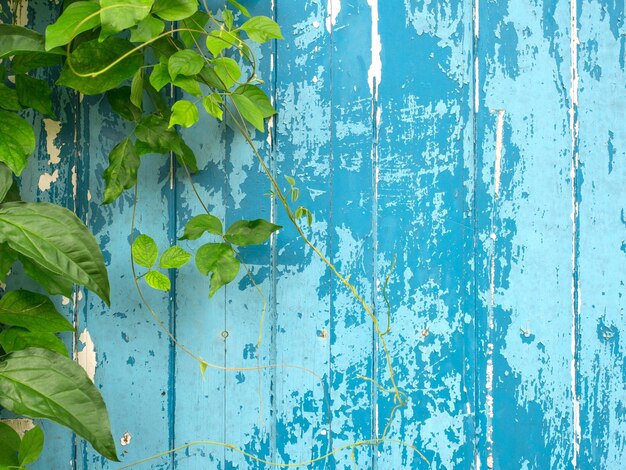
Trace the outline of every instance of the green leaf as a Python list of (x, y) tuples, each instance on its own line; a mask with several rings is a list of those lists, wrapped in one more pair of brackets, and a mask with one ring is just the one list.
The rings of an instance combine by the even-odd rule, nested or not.
[(309, 227), (312, 225), (313, 217), (312, 213), (309, 210), (302, 206), (299, 206), (294, 213), (294, 218), (299, 219), (303, 217), (307, 217), (307, 223)]
[(182, 153), (182, 149), (180, 145), (181, 140), (175, 130), (168, 127), (168, 122), (164, 117), (153, 114), (142, 118), (135, 130), (135, 134), (137, 139), (145, 143), (156, 153), (165, 154), (173, 151), (176, 153)]
[(48, 84), (45, 80), (40, 80), (23, 74), (19, 74), (15, 76), (16, 84), (16, 90), (19, 101), (24, 107), (31, 108), (43, 114), (54, 117), (54, 113), (52, 109), (52, 101), (51, 99), (52, 91)]
[(6, 282), (6, 276), (9, 271), (14, 263), (17, 259), (17, 253), (9, 247), (7, 243), (0, 243), (0, 282)]
[(193, 126), (199, 119), (198, 110), (195, 104), (187, 100), (178, 100), (172, 107), (172, 114), (171, 114), (168, 127), (172, 127), (175, 125), (180, 125), (186, 128)]
[(198, 82), (195, 78), (179, 75), (174, 81), (173, 79), (173, 85), (180, 88), (190, 94), (194, 96), (202, 96), (202, 92), (200, 86)]
[(23, 109), (18, 100), (17, 91), (14, 89), (9, 87), (2, 83), (0, 83), (0, 108), (8, 110), (17, 111)]
[(100, 7), (97, 2), (89, 1), (79, 1), (71, 4), (66, 8), (55, 23), (47, 26), (45, 37), (45, 50), (48, 51), (56, 47), (66, 45), (74, 38), (81, 33), (95, 28), (100, 25), (100, 15), (98, 14)]
[(154, 240), (150, 237), (144, 234), (137, 237), (133, 242), (132, 247), (132, 256), (134, 261), (139, 265), (150, 269), (156, 262), (158, 255), (158, 248)]
[(282, 227), (261, 219), (254, 220), (243, 220), (233, 223), (228, 229), (225, 235), (225, 239), (229, 242), (240, 246), (244, 246), (261, 244), (268, 240), (271, 234)]
[(197, 0), (156, 0), (154, 4), (153, 11), (154, 14), (167, 21), (177, 21), (185, 19), (193, 15), (198, 9), (198, 4)]
[(5, 466), (15, 466), (19, 465), (18, 454), (21, 442), (21, 439), (19, 435), (12, 427), (5, 423), (0, 421), (0, 467)]
[(202, 377), (204, 379), (206, 371), (208, 367), (208, 363), (204, 361), (200, 360), (199, 363), (200, 368)]
[(261, 113), (263, 118), (267, 118), (277, 113), (272, 105), (270, 100), (267, 96), (264, 91), (257, 86), (253, 85), (242, 85), (235, 90), (235, 94), (239, 94), (249, 99)]
[(213, 59), (214, 71), (223, 86), (223, 88), (227, 90), (238, 81), (241, 76), (241, 72), (239, 66), (235, 60), (227, 57), (222, 57)]
[(248, 10), (236, 0), (228, 0), (228, 2), (241, 12), (244, 16), (249, 17), (251, 16)]
[(74, 286), (71, 280), (68, 280), (63, 273), (60, 274), (54, 273), (42, 267), (28, 258), (18, 255), (19, 260), (23, 266), (25, 273), (40, 285), (51, 295), (61, 294), (69, 298), (72, 296)]
[(222, 18), (224, 22), (228, 29), (232, 29), (234, 21), (234, 17), (232, 11), (228, 10), (229, 9), (224, 9), (222, 12)]
[(105, 404), (99, 392), (86, 373), (77, 363), (55, 352), (39, 348), (31, 348), (10, 353), (0, 360), (0, 405), (14, 413), (33, 418), (47, 418), (69, 428), (92, 444), (95, 450), (110, 460), (118, 461)]
[(230, 32), (225, 30), (215, 30), (210, 33), (206, 38), (206, 45), (208, 49), (215, 58), (224, 50), (236, 44), (241, 44), (241, 40), (237, 38), (237, 36)]
[(11, 69), (15, 74), (27, 73), (34, 69), (42, 67), (50, 67), (62, 64), (63, 56), (58, 54), (42, 52), (27, 52), (13, 57), (11, 64)]
[(179, 31), (179, 39), (189, 48), (195, 45), (197, 40), (202, 33), (197, 31), (203, 31), (210, 17), (203, 11), (198, 11), (190, 17), (182, 20), (182, 27), (196, 31)]
[(83, 285), (94, 292), (109, 305), (109, 282), (103, 257), (95, 238), (75, 214), (64, 208), (50, 203), (35, 203), (13, 202), (0, 204), (0, 242), (7, 242), (12, 249), (31, 259), (42, 267), (77, 284)]
[(223, 229), (221, 221), (212, 215), (208, 214), (203, 214), (194, 217), (188, 221), (185, 227), (183, 236), (179, 240), (195, 240), (201, 237), (206, 232), (221, 236)]
[(131, 87), (130, 100), (137, 108), (142, 109), (143, 93), (143, 76), (142, 69), (139, 69), (134, 75), (131, 83)]
[(228, 243), (209, 243), (200, 247), (196, 254), (195, 260), (197, 268), (203, 275), (207, 275), (211, 274), (209, 297), (212, 297), (218, 289), (234, 280), (238, 273), (240, 268), (240, 263), (235, 257), (233, 248)]
[(35, 427), (25, 432), (19, 448), (18, 460), (20, 465), (27, 465), (35, 462), (42, 452), (44, 444), (44, 435), (43, 430), (38, 426)]
[(160, 91), (163, 87), (171, 82), (171, 78), (168, 71), (166, 64), (158, 64), (153, 67), (152, 72), (149, 77), (150, 84), (153, 86), (156, 91)]
[(169, 291), (171, 288), (171, 283), (169, 278), (160, 272), (151, 270), (145, 275), (145, 280), (148, 285), (154, 289), (164, 291)]
[(191, 254), (181, 248), (177, 246), (172, 246), (165, 251), (162, 255), (160, 261), (159, 266), (164, 269), (179, 268), (186, 264), (191, 258)]
[(286, 175), (284, 177), (287, 181), (292, 188), (296, 183), (295, 179), (293, 177)]
[(101, 22), (102, 26), (100, 36), (101, 41), (111, 35), (136, 25), (149, 15), (154, 0), (100, 0), (100, 4), (101, 8), (100, 13)]
[(211, 115), (215, 117), (220, 120), (224, 119), (223, 118), (223, 110), (221, 106), (222, 100), (218, 93), (211, 93), (213, 94), (203, 97), (203, 105), (206, 111)]
[(45, 52), (43, 36), (29, 29), (24, 27), (4, 24), (0, 24), (0, 58), (11, 56), (27, 52)]
[(142, 118), (142, 111), (131, 102), (131, 86), (123, 86), (106, 92), (107, 99), (112, 109), (124, 119), (135, 122)]
[(140, 157), (133, 142), (128, 137), (115, 146), (109, 155), (109, 165), (102, 175), (106, 183), (103, 204), (109, 204), (119, 197), (125, 189), (129, 189), (135, 185), (137, 180), (137, 172), (140, 165)]
[(264, 121), (262, 112), (252, 101), (242, 94), (232, 94), (231, 98), (236, 108), (244, 119), (252, 124), (257, 129), (262, 132), (264, 131)]
[(103, 42), (93, 40), (82, 43), (70, 55), (70, 60), (75, 71), (81, 74), (92, 74), (85, 77), (77, 75), (70, 69), (68, 63), (64, 67), (56, 84), (64, 85), (77, 90), (86, 95), (98, 94), (116, 87), (124, 81), (132, 77), (143, 64), (143, 56), (138, 53), (133, 53), (106, 71), (103, 71), (125, 54), (130, 53), (134, 46), (128, 41), (115, 37), (109, 37)]
[(65, 345), (54, 333), (44, 332), (34, 332), (18, 327), (14, 327), (0, 331), (0, 345), (5, 352), (9, 352), (21, 350), (31, 347), (39, 347), (55, 351), (65, 356), (69, 357), (67, 349)]
[(168, 71), (171, 78), (175, 80), (178, 75), (191, 76), (198, 74), (204, 66), (204, 59), (197, 53), (191, 50), (184, 50), (177, 52), (170, 57), (168, 61)]
[(28, 157), (34, 152), (35, 146), (35, 138), (33, 129), (23, 118), (13, 113), (5, 111), (0, 111), (0, 162), (5, 163), (18, 177), (26, 166)]
[(0, 202), (2, 202), (13, 184), (13, 175), (11, 170), (4, 164), (0, 162)]
[(251, 18), (242, 25), (241, 29), (245, 31), (252, 40), (258, 43), (264, 43), (271, 39), (284, 39), (277, 23), (268, 17), (264, 16), (257, 16)]
[(176, 154), (176, 158), (180, 165), (187, 167), (192, 174), (199, 171), (196, 158), (194, 153), (192, 149), (181, 139), (181, 145), (182, 151), (180, 154)]
[(151, 15), (149, 15), (137, 24), (137, 26), (131, 30), (130, 41), (144, 43), (156, 37), (164, 31), (165, 23)]
[(25, 290), (8, 291), (0, 300), (0, 323), (8, 325), (21, 327), (33, 332), (53, 333), (65, 331), (74, 331), (73, 326), (58, 312), (50, 299), (46, 296)]

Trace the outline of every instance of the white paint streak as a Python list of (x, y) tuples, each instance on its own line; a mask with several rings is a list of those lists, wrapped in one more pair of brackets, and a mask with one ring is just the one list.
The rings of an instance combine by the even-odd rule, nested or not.
[(38, 187), (41, 192), (46, 191), (50, 189), (52, 184), (57, 181), (59, 174), (59, 170), (54, 170), (53, 174), (42, 173), (39, 178)]
[[(474, 112), (477, 113), (479, 108), (479, 88), (480, 82), (479, 69), (478, 54), (475, 53), (474, 64)], [(473, 23), (474, 45), (474, 52), (476, 52), (479, 35), (479, 7), (480, 3), (479, 0), (474, 0), (473, 11)]]
[(36, 427), (32, 419), (24, 418), (17, 418), (15, 419), (4, 419), (0, 420), (0, 422), (4, 423), (11, 427), (14, 430), (22, 437), (24, 436), (25, 432)]
[(496, 137), (495, 148), (495, 155), (494, 178), (494, 189), (495, 197), (498, 198), (499, 197), (499, 193), (501, 177), (501, 165), (503, 146), (503, 138), (504, 120), (505, 110), (500, 108), (497, 112)]
[(579, 43), (577, 19), (577, 0), (570, 0), (570, 49), (571, 71), (569, 122), (571, 139), (571, 156), (572, 154), (570, 173), (572, 205), (571, 217), (572, 225), (572, 274), (571, 297), (572, 307), (571, 314), (572, 318), (571, 325), (571, 358), (570, 365), (572, 404), (573, 408), (573, 447), (572, 464), (573, 468), (577, 468), (577, 462), (580, 449), (581, 430), (580, 419), (580, 402), (577, 391), (577, 373), (576, 352), (578, 347), (577, 342), (577, 323), (580, 316), (580, 308), (579, 287), (576, 283), (577, 253), (577, 225), (579, 205), (577, 200), (576, 175), (579, 166), (578, 141), (578, 129), (577, 115), (579, 82), (578, 69), (578, 47)]
[(382, 47), (381, 38), (378, 30), (379, 18), (378, 0), (368, 0), (368, 4), (371, 9), (371, 20), (372, 24), (371, 29), (371, 64), (368, 73), (368, 79), (370, 86), (370, 90), (373, 96), (375, 93), (375, 86), (377, 89), (380, 85), (382, 77), (382, 62), (381, 57)]
[[(332, 31), (332, 27), (336, 24), (336, 20), (339, 13), (341, 9), (341, 0), (327, 0), (327, 10), (328, 14), (326, 20), (326, 28), (329, 33)], [(319, 22), (317, 26), (316, 26), (314, 21), (314, 26), (316, 29), (319, 25)]]
[(80, 335), (79, 340), (83, 345), (82, 349), (75, 354), (75, 358), (78, 362), (80, 366), (84, 369), (91, 380), (94, 381), (97, 362), (97, 356), (95, 350), (94, 344), (87, 329), (84, 329)]

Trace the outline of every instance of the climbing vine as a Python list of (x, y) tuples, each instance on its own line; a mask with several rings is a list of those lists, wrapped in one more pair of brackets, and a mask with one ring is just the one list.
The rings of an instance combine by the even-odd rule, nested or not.
[[(399, 388), (385, 334), (389, 332), (390, 308), (383, 328), (373, 308), (355, 286), (312, 241), (307, 230), (316, 215), (298, 202), (301, 191), (292, 175), (277, 179), (253, 140), (252, 129), (265, 133), (266, 120), (277, 113), (257, 74), (257, 63), (250, 42), (262, 44), (283, 38), (279, 25), (267, 16), (254, 16), (236, 0), (228, 0), (218, 14), (194, 0), (123, 0), (65, 1), (59, 19), (46, 27), (44, 35), (16, 25), (0, 25), (0, 56), (4, 81), (0, 86), (0, 175), (5, 175), (5, 194), (18, 191), (14, 180), (26, 166), (35, 145), (33, 130), (20, 114), (25, 107), (52, 116), (50, 84), (34, 77), (32, 72), (39, 68), (61, 67), (56, 85), (86, 95), (105, 95), (112, 110), (132, 124), (132, 131), (111, 149), (103, 178), (106, 184), (101, 199), (104, 205), (114, 202), (125, 190), (134, 189), (135, 204), (131, 232), (131, 261), (134, 279), (141, 300), (170, 339), (199, 365), (202, 375), (208, 367), (233, 371), (294, 368), (315, 376), (326, 390), (322, 377), (299, 365), (272, 364), (243, 368), (218, 366), (194, 353), (178, 341), (147, 302), (143, 287), (164, 291), (172, 289), (167, 270), (180, 268), (193, 260), (199, 274), (208, 278), (208, 298), (238, 277), (242, 269), (263, 299), (258, 347), (262, 340), (265, 296), (253, 278), (239, 247), (264, 244), (283, 227), (263, 219), (239, 220), (226, 227), (208, 208), (194, 187), (194, 175), (202, 171), (181, 130), (198, 125), (202, 113), (227, 124), (244, 136), (271, 188), (269, 195), (277, 202), (305, 245), (320, 259), (360, 305), (372, 323), (385, 359), (390, 387), (384, 387), (371, 377), (358, 376), (393, 397), (395, 405), (380, 437), (332, 449), (315, 460), (293, 464), (264, 461), (232, 444), (198, 441), (147, 459), (155, 458), (194, 445), (219, 445), (271, 466), (304, 466), (342, 451), (393, 441), (420, 453), (416, 447), (387, 436), (396, 411), (406, 405), (406, 396)], [(180, 240), (203, 240), (203, 244), (192, 254), (178, 245), (159, 247), (150, 233), (134, 236), (138, 194), (137, 175), (144, 154), (158, 154), (175, 158), (190, 182), (204, 213), (194, 215), (185, 225)], [(51, 211), (65, 214), (54, 221), (65, 228), (48, 227), (40, 234), (44, 244), (65, 236), (67, 245), (81, 241), (90, 252), (89, 263), (100, 274), (100, 279), (64, 276), (52, 267), (51, 254), (46, 264), (21, 245), (6, 214), (36, 204), (4, 202), (0, 205), (0, 275), (4, 276), (19, 258), (27, 272), (52, 294), (62, 293), (70, 297), (73, 284), (84, 285), (108, 301), (108, 281), (97, 245), (82, 223), (59, 206), (45, 205), (45, 212), (32, 210), (29, 217), (36, 230), (51, 223)], [(12, 326), (0, 334), (0, 344), (7, 355), (0, 356), (0, 384), (2, 388), (3, 364), (26, 360), (6, 347), (1, 336), (17, 327), (24, 328), (23, 337), (37, 332), (24, 325), (3, 319), (3, 304), (19, 293), (9, 292), (0, 301), (0, 321)], [(33, 461), (22, 457), (21, 445), (34, 437), (17, 438), (11, 434), (9, 452), (12, 465), (24, 465)], [(109, 448), (110, 430), (107, 435), (90, 436), (73, 429), (80, 435), (87, 438), (104, 457), (115, 459), (117, 455)], [(72, 326), (65, 324), (47, 332), (45, 348), (66, 356), (54, 334)], [(29, 416), (40, 417), (35, 412), (17, 407), (17, 411)], [(329, 421), (331, 416), (329, 401), (324, 391)], [(21, 344), (40, 345), (33, 339)], [(65, 424), (58, 416), (45, 416)], [(23, 236), (31, 227), (24, 227), (20, 232)], [(0, 406), (8, 407), (0, 396)], [(11, 432), (0, 426), (0, 433)], [(32, 260), (36, 268), (27, 268)]]

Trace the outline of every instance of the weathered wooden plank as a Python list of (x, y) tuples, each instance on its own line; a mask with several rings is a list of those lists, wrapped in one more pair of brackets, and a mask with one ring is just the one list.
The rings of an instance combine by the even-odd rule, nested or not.
[[(373, 144), (374, 138), (374, 102), (368, 82), (368, 70), (371, 58), (371, 10), (367, 2), (363, 0), (356, 2), (331, 2), (325, 27), (331, 32), (331, 108), (332, 144), (330, 156), (331, 172), (331, 212), (329, 220), (329, 249), (332, 259), (343, 274), (350, 276), (350, 280), (370, 305), (373, 301), (375, 246), (375, 218), (373, 214), (375, 201)], [(357, 376), (373, 377), (373, 323), (356, 299), (336, 276), (331, 276), (331, 319), (329, 331), (331, 342), (331, 360), (330, 395), (333, 405), (333, 447), (337, 447), (372, 438), (374, 392), (372, 384)], [(367, 446), (337, 454), (334, 460), (336, 468), (372, 468), (372, 447)]]
[(476, 233), (478, 294), (479, 343), (480, 463), (490, 468), (572, 468), (573, 449), (573, 391), (575, 377), (571, 375), (574, 315), (572, 292), (572, 182), (570, 173), (572, 158), (571, 99), (569, 1), (549, 1), (532, 4), (511, 0), (497, 3), (481, 2), (476, 28), (478, 45), (477, 98), (478, 102), (476, 203), (478, 228)]
[[(329, 227), (331, 187), (329, 162), (331, 130), (330, 117), (330, 35), (324, 24), (330, 12), (326, 1), (308, 0), (295, 7), (289, 2), (277, 2), (277, 18), (286, 39), (277, 43), (276, 87), (278, 116), (276, 121), (275, 156), (277, 180), (284, 188), (289, 187), (283, 176), (294, 176), (302, 193), (297, 203), (310, 209), (315, 216), (310, 229), (303, 218), (301, 222), (305, 231), (325, 256), (329, 255)], [(330, 273), (319, 259), (303, 243), (281, 209), (277, 208), (277, 222), (285, 227), (278, 236), (275, 251), (276, 255), (275, 320), (272, 339), (274, 346), (272, 360), (277, 363), (304, 366), (319, 375), (327, 385), (330, 354), (330, 337), (323, 332), (329, 332), (331, 303)], [(273, 453), (274, 460), (294, 463), (309, 460), (328, 452), (330, 431), (328, 407), (320, 381), (311, 374), (299, 369), (282, 368), (276, 371), (273, 385), (276, 417), (275, 430), (276, 448)], [(333, 464), (319, 462), (318, 467)]]
[(580, 388), (580, 423), (575, 423), (580, 445), (577, 462), (580, 469), (619, 469), (624, 467), (626, 424), (624, 411), (626, 404), (626, 375), (624, 337), (626, 320), (624, 295), (625, 245), (624, 227), (626, 223), (624, 199), (626, 136), (624, 121), (626, 106), (624, 52), (624, 2), (584, 1), (576, 3), (578, 46), (578, 72), (580, 76), (577, 113), (579, 164), (577, 179), (576, 234), (579, 240), (577, 255), (578, 267), (577, 297), (580, 332), (577, 370)]
[[(465, 349), (472, 332), (473, 312), (467, 299), (473, 295), (472, 251), (472, 230), (468, 204), (471, 187), (471, 140), (472, 122), (469, 66), (472, 55), (471, 19), (472, 10), (470, 1), (424, 2), (372, 2), (373, 44), (380, 40), (381, 49), (372, 48), (371, 85), (377, 92), (378, 165), (378, 282), (382, 284), (396, 258), (387, 293), (391, 307), (391, 331), (386, 337), (398, 386), (407, 396), (407, 407), (398, 411), (390, 425), (389, 418), (395, 404), (393, 394), (379, 392), (377, 433), (413, 444), (429, 458), (432, 468), (461, 468), (469, 466), (473, 452), (473, 355)], [(428, 468), (418, 454), (403, 446), (389, 442), (383, 446), (377, 459), (377, 468)], [(391, 388), (390, 375), (380, 343), (378, 347), (378, 379), (383, 387)], [(378, 314), (383, 330), (386, 324), (384, 302), (378, 293)]]

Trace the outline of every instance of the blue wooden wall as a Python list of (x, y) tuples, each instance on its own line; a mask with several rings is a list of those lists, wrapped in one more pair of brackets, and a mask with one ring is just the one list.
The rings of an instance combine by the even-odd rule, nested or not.
[[(279, 112), (268, 135), (254, 137), (276, 177), (294, 176), (302, 190), (302, 202), (314, 212), (311, 238), (351, 279), (386, 322), (382, 286), (396, 258), (388, 289), (393, 328), (387, 336), (399, 385), (409, 399), (390, 427), (390, 437), (414, 444), (430, 462), (395, 442), (341, 452), (309, 468), (442, 469), (622, 469), (626, 463), (626, 352), (625, 348), (626, 204), (626, 37), (623, 0), (275, 0), (242, 2), (256, 14), (274, 16), (282, 27), (286, 40), (257, 50), (263, 77)], [(277, 363), (305, 366), (322, 379), (295, 367), (233, 372), (209, 368), (203, 381), (196, 363), (175, 348), (141, 305), (133, 283), (128, 257), (132, 194), (109, 206), (100, 206), (107, 153), (129, 128), (112, 114), (105, 100), (59, 95), (59, 122), (34, 120), (40, 141), (37, 154), (21, 184), (32, 199), (55, 201), (75, 209), (95, 233), (104, 251), (112, 283), (111, 309), (89, 292), (58, 303), (79, 326), (73, 346), (83, 364), (95, 360), (95, 379), (109, 407), (114, 435), (125, 464), (199, 439), (231, 443), (268, 461), (290, 463), (309, 460), (341, 446), (381, 435), (394, 405), (393, 397), (356, 376), (362, 373), (390, 386), (384, 359), (370, 322), (354, 300), (302, 242), (266, 194), (269, 186), (242, 137), (208, 118), (186, 133), (204, 168), (195, 180), (211, 211), (226, 223), (260, 215), (286, 226), (271, 245), (245, 251), (255, 280), (269, 301), (262, 346), (256, 347), (263, 300), (244, 276), (209, 300), (207, 282), (190, 265), (178, 272), (171, 295), (149, 294), (149, 301), (182, 344), (217, 366), (246, 367)], [(162, 248), (175, 241), (187, 219), (201, 212), (185, 177), (164, 158), (150, 157), (141, 162), (137, 231), (154, 235)], [(55, 426), (46, 425), (48, 440), (39, 469), (116, 469), (81, 441)], [(198, 445), (154, 460), (138, 468), (217, 469), (267, 467), (223, 447)], [(20, 20), (40, 28), (58, 13), (59, 6), (47, 1), (23, 0)]]

